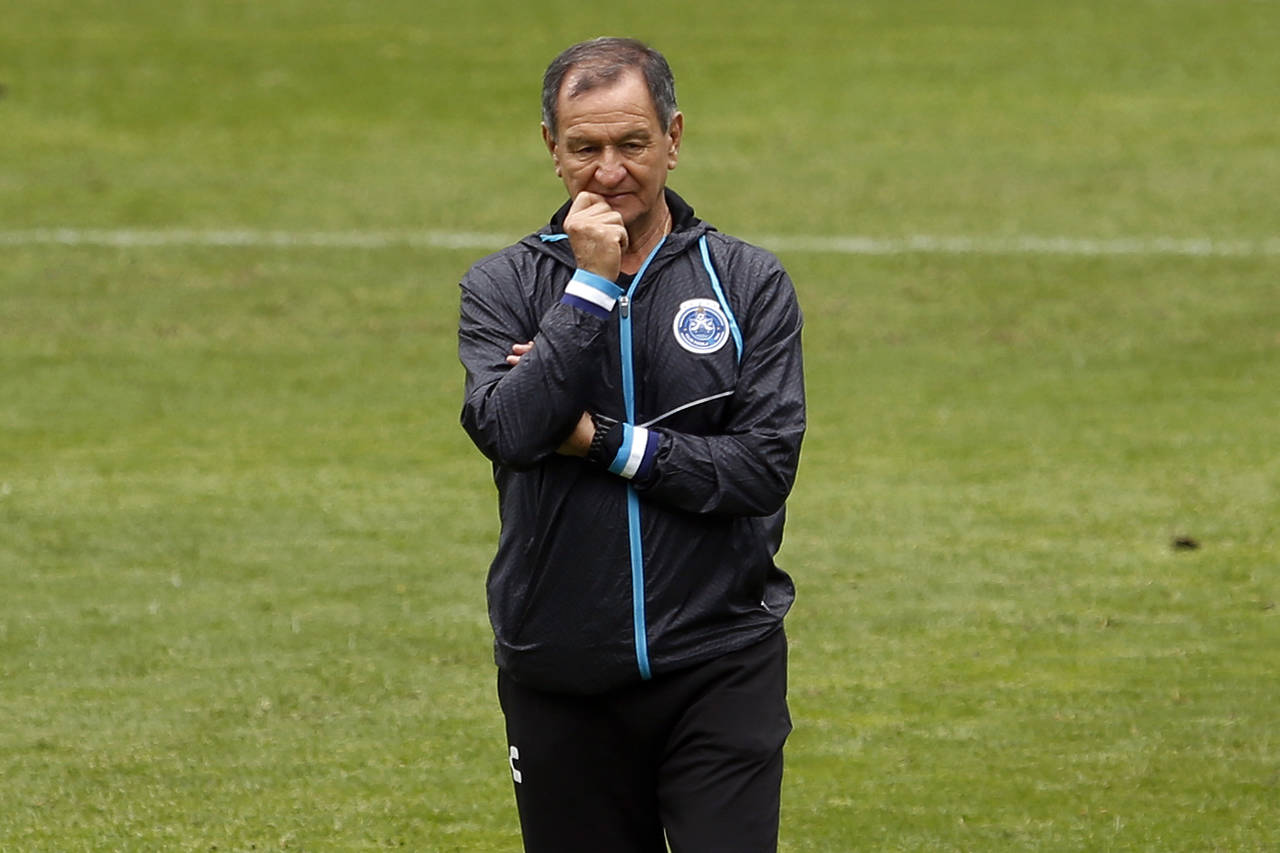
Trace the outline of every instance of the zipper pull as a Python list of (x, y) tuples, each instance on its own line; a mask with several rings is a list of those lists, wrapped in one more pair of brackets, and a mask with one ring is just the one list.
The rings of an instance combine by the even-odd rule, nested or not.
[(620, 315), (624, 319), (629, 317), (629, 311), (630, 301), (627, 296), (624, 295), (619, 297), (618, 304)]

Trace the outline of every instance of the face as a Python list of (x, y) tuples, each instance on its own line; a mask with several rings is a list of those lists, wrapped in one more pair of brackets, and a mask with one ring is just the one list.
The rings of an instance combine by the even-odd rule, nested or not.
[(558, 97), (558, 134), (553, 138), (544, 124), (542, 134), (571, 199), (584, 190), (601, 195), (613, 209), (621, 213), (628, 230), (645, 227), (657, 212), (666, 212), (663, 196), (667, 172), (676, 166), (683, 125), (682, 114), (676, 113), (669, 128), (664, 132), (642, 74), (632, 68), (611, 83), (604, 84), (570, 99), (565, 94), (574, 77), (570, 71)]

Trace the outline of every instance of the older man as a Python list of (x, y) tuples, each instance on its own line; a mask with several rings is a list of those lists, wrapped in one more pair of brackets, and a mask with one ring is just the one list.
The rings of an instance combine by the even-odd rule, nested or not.
[(530, 851), (736, 851), (776, 850), (783, 746), (789, 731), (783, 618), (795, 597), (792, 582), (773, 562), (781, 540), (784, 504), (795, 477), (805, 423), (800, 314), (791, 282), (776, 257), (707, 226), (665, 183), (677, 164), (684, 130), (667, 61), (656, 51), (630, 39), (598, 39), (566, 49), (547, 69), (543, 89), (543, 138), (569, 199), (545, 228), (474, 265), (462, 282), (459, 352), (467, 373), (462, 423), (480, 450), (493, 462), (502, 527), (487, 586), (501, 701), (525, 847)]

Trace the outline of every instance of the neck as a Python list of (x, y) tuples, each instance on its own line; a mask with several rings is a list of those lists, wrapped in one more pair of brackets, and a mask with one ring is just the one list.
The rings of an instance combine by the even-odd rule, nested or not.
[(672, 216), (663, 198), (660, 210), (656, 210), (643, 222), (637, 221), (628, 232), (628, 248), (622, 255), (621, 271), (629, 275), (637, 272), (649, 254), (672, 229)]

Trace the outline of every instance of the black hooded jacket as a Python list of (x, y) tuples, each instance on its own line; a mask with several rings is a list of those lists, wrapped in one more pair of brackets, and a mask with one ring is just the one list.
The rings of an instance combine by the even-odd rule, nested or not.
[[(498, 665), (513, 678), (534, 688), (575, 693), (597, 693), (746, 647), (777, 631), (795, 596), (791, 580), (773, 561), (781, 541), (784, 504), (794, 481), (805, 424), (800, 313), (791, 281), (774, 255), (714, 230), (671, 190), (666, 191), (674, 228), (635, 276), (616, 285), (578, 270), (562, 225), (570, 205), (560, 208), (548, 227), (475, 264), (462, 281), (459, 356), (467, 372), (461, 424), (493, 465), (502, 529), (488, 577), (488, 599)], [(555, 454), (585, 410), (597, 416), (596, 440), (587, 459)], [(535, 345), (514, 369), (505, 362), (513, 344), (533, 340)]]

